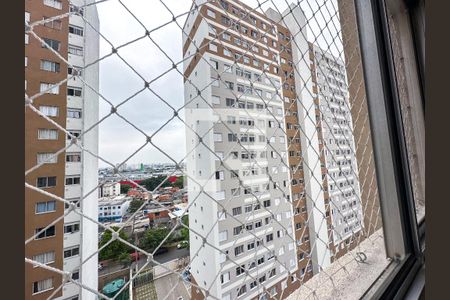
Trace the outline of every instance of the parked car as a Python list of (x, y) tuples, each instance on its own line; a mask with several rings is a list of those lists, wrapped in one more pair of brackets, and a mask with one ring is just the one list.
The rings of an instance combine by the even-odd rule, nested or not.
[(187, 248), (189, 246), (189, 242), (187, 241), (181, 241), (181, 242), (177, 244), (177, 249)]
[(192, 281), (191, 280), (190, 276), (190, 272), (187, 270), (182, 273), (183, 280), (184, 280), (188, 282)]
[(157, 255), (168, 252), (169, 251), (168, 248), (161, 247), (153, 254), (156, 255)]

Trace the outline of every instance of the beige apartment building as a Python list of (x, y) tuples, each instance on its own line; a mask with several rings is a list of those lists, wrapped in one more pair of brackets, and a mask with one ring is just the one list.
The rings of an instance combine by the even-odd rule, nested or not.
[[(80, 134), (98, 120), (98, 97), (86, 84), (98, 89), (98, 66), (94, 64), (84, 70), (84, 66), (98, 58), (99, 45), (98, 34), (87, 25), (88, 21), (98, 29), (98, 18), (95, 6), (83, 7), (85, 1), (72, 1), (70, 7), (68, 1), (54, 0), (25, 1), (25, 25), (52, 18), (52, 20), (33, 27), (33, 32), (43, 40), (45, 44), (35, 38), (31, 32), (25, 33), (25, 93), (29, 96), (44, 93), (32, 100), (32, 105), (44, 115), (52, 120), (76, 137), (78, 145), (94, 153), (98, 153), (98, 133), (97, 128), (83, 135)], [(25, 188), (25, 241), (40, 232), (32, 241), (25, 245), (26, 258), (72, 274), (71, 278), (89, 288), (97, 290), (97, 256), (87, 259), (93, 253), (97, 252), (97, 225), (73, 212), (68, 212), (69, 205), (31, 189)], [(72, 138), (35, 112), (29, 107), (25, 108), (25, 167), (27, 171), (38, 164), (44, 164), (28, 174), (25, 179), (27, 183), (72, 203), (85, 216), (97, 218), (97, 193), (90, 193), (97, 185), (97, 158), (82, 151), (80, 147), (72, 143)], [(58, 273), (27, 263), (25, 263), (25, 299), (96, 299), (96, 295), (70, 281), (63, 284), (63, 277)], [(67, 148), (55, 158), (54, 153)], [(70, 12), (70, 16), (57, 17)], [(58, 53), (64, 60), (60, 59), (52, 50)], [(58, 218), (58, 222), (50, 226)], [(66, 79), (64, 83), (56, 85)]]

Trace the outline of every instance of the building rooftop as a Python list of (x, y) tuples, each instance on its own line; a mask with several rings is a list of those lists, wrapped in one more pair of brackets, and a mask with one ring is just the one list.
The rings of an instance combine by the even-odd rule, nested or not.
[(119, 205), (131, 200), (134, 198), (124, 195), (119, 195), (117, 196), (112, 196), (100, 198), (98, 201), (98, 205), (100, 206), (104, 206)]

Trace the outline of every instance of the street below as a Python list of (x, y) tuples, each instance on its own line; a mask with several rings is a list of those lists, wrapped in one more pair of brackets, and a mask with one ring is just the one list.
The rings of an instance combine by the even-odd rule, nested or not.
[[(182, 258), (189, 256), (189, 248), (179, 249), (174, 247), (167, 249), (170, 251), (154, 256), (154, 260), (161, 264), (171, 261), (175, 259)], [(117, 264), (106, 266), (101, 270), (99, 270), (99, 276), (103, 276), (112, 273), (128, 268), (122, 264)], [(147, 261), (146, 257), (141, 257), (138, 261), (138, 268), (144, 266)], [(137, 262), (132, 262), (131, 267), (135, 268)], [(155, 265), (155, 263), (150, 261), (149, 266)]]

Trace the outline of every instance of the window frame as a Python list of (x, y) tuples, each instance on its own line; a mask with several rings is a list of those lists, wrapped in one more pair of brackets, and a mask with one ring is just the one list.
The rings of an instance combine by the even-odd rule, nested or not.
[[(397, 84), (395, 62), (398, 58), (394, 57), (388, 14), (393, 18), (403, 18), (391, 9), (404, 4), (392, 0), (378, 1), (354, 0), (355, 9), (366, 92), (370, 126), (372, 136), (375, 167), (377, 177), (386, 253), (391, 262), (379, 277), (365, 293), (363, 297), (381, 299), (403, 298), (415, 276), (420, 270), (424, 263), (423, 242), (425, 221), (420, 224), (417, 223), (413, 193), (399, 97), (399, 88)], [(420, 72), (420, 66), (416, 63), (416, 71)]]
[[(48, 201), (43, 201), (35, 203), (35, 214), (38, 215), (45, 214), (49, 213), (56, 212), (56, 200), (50, 200)], [(46, 210), (41, 212), (38, 212), (38, 204), (43, 204), (41, 203), (45, 203), (46, 207)], [(52, 210), (48, 210), (48, 203), (49, 203), (52, 202), (54, 203), (54, 209)]]

